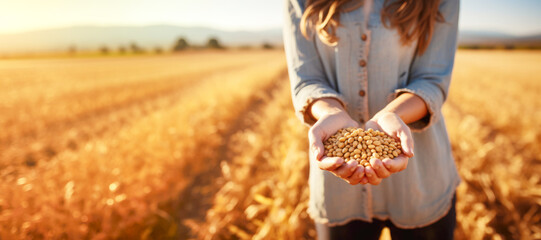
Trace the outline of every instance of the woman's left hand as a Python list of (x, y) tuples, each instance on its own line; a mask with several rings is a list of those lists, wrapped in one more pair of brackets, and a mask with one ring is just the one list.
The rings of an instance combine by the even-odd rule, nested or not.
[(365, 176), (361, 179), (360, 183), (363, 184), (369, 183), (373, 185), (378, 185), (383, 179), (388, 177), (392, 174), (406, 169), (409, 158), (414, 156), (413, 150), (414, 148), (413, 138), (410, 129), (397, 114), (391, 112), (377, 113), (372, 119), (367, 122), (365, 127), (366, 129), (373, 128), (371, 129), (382, 131), (391, 136), (399, 139), (402, 146), (403, 153), (392, 159), (371, 159), (370, 162), (371, 166), (365, 168)]

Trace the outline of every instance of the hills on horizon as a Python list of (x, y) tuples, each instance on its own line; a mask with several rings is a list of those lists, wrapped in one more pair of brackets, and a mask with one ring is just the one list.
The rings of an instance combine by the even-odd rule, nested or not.
[[(79, 50), (95, 50), (105, 46), (112, 49), (116, 49), (121, 46), (126, 47), (133, 43), (147, 49), (159, 47), (166, 49), (170, 49), (178, 38), (183, 36), (191, 45), (203, 45), (210, 37), (216, 37), (224, 46), (260, 46), (265, 43), (282, 46), (282, 33), (280, 28), (256, 31), (227, 31), (206, 27), (189, 27), (173, 25), (151, 25), (147, 26), (79, 26), (51, 29), (31, 31), (13, 34), (0, 34), (0, 53), (26, 53), (50, 51), (66, 51), (73, 46)], [(459, 45), (498, 45), (541, 46), (541, 34), (526, 36), (516, 36), (498, 32), (465, 30), (459, 32)]]
[(459, 46), (468, 47), (476, 46), (479, 47), (520, 47), (541, 48), (541, 33), (531, 35), (517, 36), (509, 34), (493, 31), (484, 31), (462, 30), (459, 34), (458, 38)]
[(192, 45), (202, 45), (206, 43), (209, 38), (217, 38), (224, 46), (236, 46), (253, 45), (260, 46), (265, 43), (276, 45), (282, 45), (281, 29), (273, 29), (258, 31), (227, 31), (206, 27), (190, 27), (171, 25), (151, 25), (147, 26), (78, 26), (31, 31), (13, 34), (0, 34), (0, 53), (26, 53), (50, 51), (66, 51), (73, 46), (79, 50), (96, 50), (104, 46), (115, 49), (121, 46), (126, 47), (133, 43), (143, 48), (149, 49), (158, 47), (166, 49), (170, 49), (178, 38), (184, 38)]

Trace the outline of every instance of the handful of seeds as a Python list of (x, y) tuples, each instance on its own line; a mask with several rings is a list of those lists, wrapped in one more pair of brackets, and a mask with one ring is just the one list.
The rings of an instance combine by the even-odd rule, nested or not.
[(366, 130), (366, 131), (360, 128), (353, 128), (344, 128), (339, 130), (324, 142), (325, 154), (328, 157), (342, 157), (347, 162), (355, 160), (365, 167), (370, 166), (369, 160), (375, 158), (383, 160), (387, 158), (391, 159), (396, 157), (402, 153), (401, 143), (392, 137), (380, 131), (371, 129)]

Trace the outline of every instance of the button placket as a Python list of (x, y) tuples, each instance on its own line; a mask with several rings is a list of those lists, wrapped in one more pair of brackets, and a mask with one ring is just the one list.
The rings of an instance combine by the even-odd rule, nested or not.
[(364, 59), (362, 59), (359, 61), (359, 65), (362, 67), (365, 67), (367, 63)]
[(364, 90), (360, 90), (359, 92), (359, 96), (364, 97), (366, 93)]
[[(370, 29), (369, 31), (366, 25), (363, 27), (361, 27), (360, 36), (361, 41), (359, 41), (360, 45), (358, 55), (358, 65), (357, 67), (358, 71), (358, 75), (360, 82), (360, 87), (358, 92), (359, 96), (360, 103), (359, 122), (364, 129), (366, 122), (369, 118), (368, 99), (367, 95), (368, 87), (368, 66), (367, 68), (368, 61), (370, 41)], [(369, 187), (365, 185), (362, 189), (362, 193), (363, 199), (366, 204), (364, 209), (364, 213), (370, 218), (372, 217), (372, 195)]]
[[(367, 71), (366, 67), (367, 63), (366, 59), (367, 59), (368, 48), (367, 44), (368, 36), (364, 31), (367, 29), (361, 29), (361, 33), (360, 38), (363, 42), (360, 42), (360, 46), (361, 50), (359, 56), (360, 59), (358, 63), (360, 67), (359, 71), (360, 73), (361, 87), (358, 93), (363, 106), (367, 106), (366, 100), (365, 98), (366, 94), (367, 78)], [(360, 113), (359, 122), (363, 128), (366, 120), (367, 111), (366, 107), (362, 107)]]
[(369, 118), (369, 111), (367, 91), (368, 91), (368, 61), (370, 41), (371, 31), (365, 26), (361, 28), (360, 37), (361, 38), (359, 56), (358, 55), (359, 72), (361, 83), (359, 94), (361, 102), (362, 107), (361, 108), (362, 110), (360, 114), (360, 121), (363, 125)]

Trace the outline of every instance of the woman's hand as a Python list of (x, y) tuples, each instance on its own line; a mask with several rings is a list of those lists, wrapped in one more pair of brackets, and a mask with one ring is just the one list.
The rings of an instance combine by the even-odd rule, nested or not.
[(334, 110), (330, 110), (318, 116), (318, 120), (310, 129), (308, 134), (309, 136), (310, 148), (318, 163), (319, 168), (323, 170), (327, 170), (331, 172), (335, 175), (343, 179), (347, 182), (353, 185), (358, 184), (364, 175), (364, 167), (355, 161), (351, 161), (347, 164), (341, 157), (328, 157), (324, 156), (324, 148), (323, 141), (337, 132), (340, 128), (354, 127), (358, 128), (358, 123), (353, 120), (343, 109), (335, 108)]
[(365, 168), (365, 176), (360, 182), (361, 184), (368, 183), (375, 185), (379, 184), (383, 178), (387, 178), (392, 174), (406, 169), (408, 163), (408, 159), (414, 156), (413, 150), (414, 148), (413, 138), (409, 128), (396, 113), (389, 112), (383, 112), (378, 114), (366, 123), (366, 129), (370, 128), (384, 132), (393, 137), (400, 139), (402, 147), (403, 153), (397, 157), (392, 159), (371, 159), (370, 162), (371, 166)]

